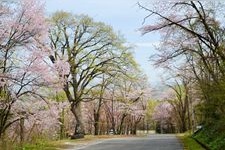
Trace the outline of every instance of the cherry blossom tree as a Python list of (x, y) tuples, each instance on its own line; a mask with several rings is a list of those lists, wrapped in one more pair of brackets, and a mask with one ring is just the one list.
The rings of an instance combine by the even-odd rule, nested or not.
[(147, 85), (146, 87), (146, 78), (144, 78), (137, 73), (134, 70), (128, 73), (127, 71), (127, 76), (119, 77), (121, 78), (116, 78), (111, 86), (109, 86), (110, 92), (107, 93), (112, 95), (107, 97), (109, 100), (111, 96), (111, 101), (105, 102), (104, 105), (105, 110), (108, 117), (109, 119), (110, 117), (111, 129), (113, 130), (114, 134), (129, 134), (131, 133), (136, 134), (136, 128), (138, 123), (143, 119), (146, 107), (146, 102), (149, 97), (150, 90), (149, 92), (148, 87)]
[(40, 85), (44, 83), (45, 78), (43, 77), (49, 78), (47, 73), (48, 71), (47, 67), (43, 61), (44, 53), (48, 53), (44, 47), (44, 41), (47, 35), (47, 25), (45, 22), (44, 9), (43, 4), (38, 1), (34, 0), (23, 0), (15, 3), (0, 2), (0, 15), (1, 19), (0, 28), (0, 113), (0, 138), (7, 128), (17, 121), (21, 119), (17, 117), (12, 117), (18, 112), (14, 112), (13, 108), (17, 100), (21, 100), (28, 95), (38, 95), (37, 91)]
[(104, 73), (100, 79), (101, 80), (98, 87), (97, 85), (90, 93), (90, 97), (93, 99), (95, 99), (91, 102), (92, 104), (92, 109), (89, 110), (93, 110), (94, 127), (94, 135), (98, 135), (100, 131), (99, 130), (99, 126), (100, 120), (102, 113), (102, 107), (104, 103), (105, 100), (110, 100), (105, 97), (107, 90), (106, 90), (111, 83), (112, 85), (113, 79), (116, 77), (108, 76), (105, 74)]
[(169, 68), (176, 72), (183, 70), (187, 75), (184, 77), (188, 78), (190, 77), (195, 80), (195, 90), (198, 90), (202, 100), (200, 104), (206, 124), (214, 124), (214, 119), (222, 117), (225, 111), (224, 108), (224, 82), (225, 73), (224, 66), (225, 59), (224, 46), (224, 30), (223, 15), (224, 3), (219, 2), (184, 1), (186, 2), (169, 2), (160, 4), (154, 8), (149, 8), (139, 5), (140, 7), (150, 13), (145, 19), (152, 17), (158, 20), (150, 25), (145, 25), (140, 29), (143, 34), (146, 34), (151, 32), (158, 31), (162, 34), (162, 40), (157, 54), (151, 58), (157, 66), (161, 66), (165, 68)]
[[(16, 114), (16, 118), (20, 119), (20, 121), (15, 123), (7, 130), (8, 135), (7, 133), (8, 138), (11, 138), (16, 141), (18, 136), (20, 137), (20, 141), (25, 142), (23, 141), (29, 142), (34, 138), (42, 138), (44, 135), (46, 138), (53, 139), (57, 139), (58, 137), (58, 131), (60, 127), (60, 123), (59, 118), (61, 109), (66, 106), (61, 105), (56, 102), (50, 101), (49, 102), (46, 106), (46, 102), (42, 100), (32, 99), (33, 100), (20, 101), (16, 101), (14, 106), (13, 104), (13, 109)], [(16, 128), (19, 130), (14, 130)], [(21, 112), (23, 113), (25, 114), (21, 114)]]
[(172, 116), (170, 115), (172, 115), (171, 111), (172, 113), (172, 108), (170, 104), (167, 102), (162, 102), (156, 106), (154, 110), (153, 117), (154, 120), (159, 124), (160, 128), (159, 131), (160, 129), (160, 133), (163, 133), (163, 129), (165, 125), (166, 126), (172, 124), (172, 119), (171, 121)]

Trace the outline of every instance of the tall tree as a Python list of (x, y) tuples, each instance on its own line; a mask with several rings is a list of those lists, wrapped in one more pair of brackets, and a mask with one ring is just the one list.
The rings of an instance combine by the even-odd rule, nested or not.
[[(178, 83), (176, 80), (176, 84), (172, 86), (171, 85), (167, 85), (174, 91), (174, 95), (175, 97), (167, 101), (171, 104), (171, 105), (173, 109), (174, 113), (177, 117), (177, 127), (179, 128), (179, 132), (183, 133), (183, 132), (187, 131), (190, 126), (189, 108), (189, 98), (188, 83), (186, 83), (183, 79), (182, 83)], [(187, 125), (187, 124), (189, 124), (188, 128)]]
[(120, 35), (114, 33), (111, 27), (106, 25), (101, 22), (97, 22), (93, 21), (90, 17), (82, 15), (75, 15), (65, 12), (55, 12), (50, 19), (51, 27), (49, 36), (51, 41), (51, 45), (54, 52), (50, 57), (53, 63), (64, 62), (65, 65), (60, 65), (65, 68), (57, 67), (59, 71), (60, 76), (64, 81), (63, 88), (67, 96), (68, 100), (71, 104), (71, 110), (74, 115), (76, 119), (76, 128), (74, 134), (71, 138), (79, 138), (84, 136), (84, 125), (82, 120), (81, 107), (81, 102), (85, 100), (85, 95), (87, 95), (95, 85), (96, 79), (97, 77), (106, 72), (109, 68), (113, 69), (116, 64), (122, 64), (126, 63), (126, 60), (130, 57), (130, 53), (128, 52), (128, 48), (124, 46), (124, 41)]

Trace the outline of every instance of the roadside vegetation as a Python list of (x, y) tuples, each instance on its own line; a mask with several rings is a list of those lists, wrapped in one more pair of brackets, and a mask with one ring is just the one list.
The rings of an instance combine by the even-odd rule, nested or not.
[[(166, 73), (165, 78), (165, 83), (170, 89), (167, 95), (164, 99), (164, 103), (159, 107), (158, 116), (162, 116), (155, 118), (158, 120), (156, 125), (161, 133), (167, 131), (174, 131), (179, 133), (183, 133), (190, 130), (194, 133), (197, 129), (197, 127), (202, 127), (201, 131), (197, 132), (194, 136), (199, 141), (213, 150), (223, 150), (225, 146), (225, 126), (224, 122), (225, 104), (225, 44), (224, 7), (224, 2), (217, 2), (213, 1), (209, 2), (199, 1), (188, 1), (176, 2), (175, 1), (168, 3), (160, 3), (153, 5), (153, 7), (140, 4), (138, 6), (150, 14), (144, 20), (157, 20), (149, 24), (144, 25), (140, 30), (143, 34), (148, 34), (154, 32), (159, 32), (161, 35), (161, 41), (157, 48), (157, 52), (152, 55), (151, 59), (155, 66), (164, 69)], [(184, 138), (188, 143), (188, 138)]]
[[(24, 143), (21, 149), (21, 145), (18, 145), (10, 143), (9, 140), (0, 147), (0, 150), (50, 150), (65, 149), (69, 149), (81, 147), (98, 141), (103, 140), (115, 138), (120, 138), (133, 137), (130, 135), (87, 135), (83, 138), (77, 139), (70, 140), (72, 139), (55, 140), (51, 140), (43, 138), (40, 138), (31, 142), (27, 143)], [(142, 134), (140, 135), (136, 135), (139, 136), (143, 136)]]
[(205, 150), (203, 147), (192, 138), (190, 133), (188, 132), (183, 133), (177, 134), (177, 136), (180, 140), (182, 143), (184, 147), (184, 150)]
[(198, 134), (194, 135), (194, 139), (195, 138), (200, 142), (204, 144), (208, 149), (213, 150), (224, 150), (225, 144), (225, 139), (224, 126), (224, 122), (222, 123), (217, 123), (216, 125), (212, 126), (204, 127)]

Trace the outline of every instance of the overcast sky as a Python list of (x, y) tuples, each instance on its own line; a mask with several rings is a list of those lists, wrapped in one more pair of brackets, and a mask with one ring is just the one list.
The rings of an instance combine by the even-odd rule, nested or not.
[[(93, 18), (97, 21), (101, 21), (113, 27), (115, 31), (119, 31), (123, 34), (129, 44), (135, 45), (134, 54), (136, 60), (140, 65), (144, 72), (148, 76), (151, 85), (156, 85), (160, 83), (160, 73), (159, 69), (154, 69), (154, 68), (149, 61), (149, 57), (154, 51), (154, 47), (153, 45), (159, 43), (159, 36), (156, 34), (150, 34), (143, 36), (137, 31), (142, 25), (143, 19), (148, 13), (140, 9), (137, 4), (138, 0), (109, 0), (111, 1), (103, 0), (46, 0), (46, 5), (47, 13), (51, 13), (57, 10), (62, 10), (71, 12), (77, 14), (87, 14)], [(146, 4), (148, 0), (139, 0), (139, 3)], [(147, 20), (146, 24), (147, 23), (152, 20)]]

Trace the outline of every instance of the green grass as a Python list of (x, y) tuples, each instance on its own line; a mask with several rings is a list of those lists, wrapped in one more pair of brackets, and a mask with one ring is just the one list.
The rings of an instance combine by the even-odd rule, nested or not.
[(131, 136), (121, 135), (101, 135), (97, 136), (91, 135), (86, 135), (85, 138), (72, 140), (70, 139), (61, 140), (51, 141), (43, 139), (36, 140), (35, 142), (23, 144), (23, 146), (22, 147), (18, 145), (13, 145), (9, 143), (3, 148), (0, 144), (0, 150), (50, 150), (67, 149), (71, 149), (75, 148), (80, 145), (93, 142), (99, 140), (111, 138), (118, 138), (125, 137), (129, 137)]
[(204, 128), (204, 129), (194, 136), (194, 138), (198, 139), (199, 141), (208, 147), (212, 150), (224, 150), (225, 146), (225, 127), (224, 123), (220, 123), (218, 122), (213, 125)]
[(35, 142), (31, 143), (27, 143), (22, 146), (22, 149), (19, 145), (16, 149), (15, 147), (15, 150), (56, 150), (56, 146), (58, 145), (56, 145), (50, 141), (46, 140), (38, 140)]
[(0, 150), (56, 150), (56, 146), (52, 143), (48, 141), (44, 140), (37, 140), (37, 141), (29, 143), (26, 143), (22, 145), (13, 143), (9, 141), (4, 141), (4, 144), (0, 144)]
[(204, 148), (202, 148), (202, 146), (197, 143), (192, 137), (191, 139), (191, 134), (187, 132), (186, 133), (178, 134), (177, 135), (177, 136), (183, 144), (184, 148), (184, 150), (204, 150)]

